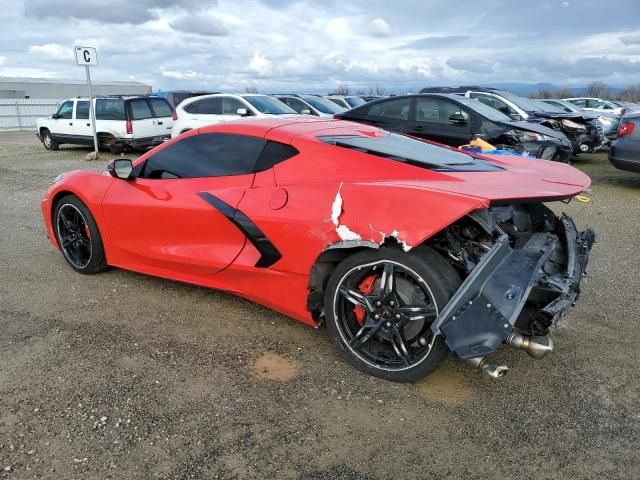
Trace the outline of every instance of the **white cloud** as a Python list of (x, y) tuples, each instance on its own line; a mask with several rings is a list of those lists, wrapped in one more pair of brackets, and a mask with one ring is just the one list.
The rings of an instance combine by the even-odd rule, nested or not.
[(374, 18), (369, 24), (369, 28), (368, 30), (371, 35), (379, 37), (385, 37), (391, 35), (392, 29), (390, 25), (384, 19), (380, 18)]
[(247, 67), (249, 71), (253, 72), (261, 76), (269, 75), (272, 71), (273, 67), (273, 62), (269, 59), (263, 54), (259, 50), (253, 54), (253, 55)]
[(73, 60), (74, 57), (73, 52), (73, 48), (61, 45), (57, 43), (49, 43), (41, 45), (34, 45), (29, 48), (29, 52), (47, 58), (55, 60)]
[(198, 73), (194, 71), (190, 70), (183, 71), (171, 70), (167, 70), (162, 67), (160, 69), (160, 73), (163, 77), (175, 79), (189, 79), (198, 77)]

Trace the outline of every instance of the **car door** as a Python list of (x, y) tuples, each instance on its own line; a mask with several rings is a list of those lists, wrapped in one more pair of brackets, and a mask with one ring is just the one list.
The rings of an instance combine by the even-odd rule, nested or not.
[(468, 143), (472, 138), (471, 117), (468, 111), (458, 104), (446, 98), (434, 97), (416, 97), (409, 134), (452, 146), (458, 146)]
[(158, 136), (155, 116), (152, 110), (151, 106), (146, 98), (135, 98), (127, 101), (128, 118), (131, 120), (133, 135), (137, 138), (150, 138)]
[(254, 179), (253, 167), (266, 142), (261, 138), (233, 134), (213, 133), (198, 134), (194, 132), (154, 152), (135, 165), (137, 177), (131, 181), (115, 180), (103, 199), (103, 210), (107, 221), (110, 240), (113, 245), (115, 265), (186, 280), (213, 274), (226, 268), (243, 249), (246, 239), (245, 234), (233, 221), (235, 209)]
[(61, 104), (57, 112), (52, 117), (50, 121), (50, 129), (51, 133), (55, 139), (61, 142), (73, 143), (74, 131), (74, 122), (73, 118), (74, 104), (74, 100), (67, 100)]
[(392, 99), (375, 103), (370, 106), (363, 106), (353, 110), (353, 118), (361, 119), (370, 124), (379, 127), (401, 133), (409, 133), (411, 125), (410, 116), (411, 111), (412, 99), (408, 97)]
[(155, 131), (154, 136), (158, 136), (165, 137), (170, 135), (173, 124), (172, 114), (173, 116), (173, 110), (170, 104), (164, 98), (149, 98), (148, 101), (151, 107), (154, 117), (154, 121)]
[(191, 128), (197, 128), (203, 126), (219, 123), (223, 121), (221, 97), (218, 96), (214, 97), (204, 98), (192, 102), (184, 107), (185, 112), (189, 113), (189, 119), (188, 126)]
[(93, 130), (90, 123), (89, 100), (78, 100), (75, 105), (73, 126), (74, 134), (77, 138), (77, 142), (89, 145), (93, 143)]

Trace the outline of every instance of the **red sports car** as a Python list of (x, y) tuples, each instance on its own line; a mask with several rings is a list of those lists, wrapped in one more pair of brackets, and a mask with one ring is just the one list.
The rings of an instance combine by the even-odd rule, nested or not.
[(98, 273), (110, 266), (233, 292), (315, 327), (324, 322), (332, 339), (353, 365), (368, 373), (394, 381), (414, 381), (433, 371), (451, 350), (494, 378), (507, 370), (486, 358), (504, 342), (539, 358), (552, 349), (548, 329), (576, 300), (594, 237), (593, 230), (578, 231), (570, 218), (556, 215), (543, 203), (570, 199), (590, 186), (590, 177), (567, 165), (527, 158), (502, 156), (489, 158), (359, 124), (336, 120), (297, 118), (226, 123), (190, 131), (146, 153), (134, 162), (124, 159), (112, 160), (106, 173), (75, 171), (58, 176), (41, 203), (49, 239), (75, 271), (86, 274)]

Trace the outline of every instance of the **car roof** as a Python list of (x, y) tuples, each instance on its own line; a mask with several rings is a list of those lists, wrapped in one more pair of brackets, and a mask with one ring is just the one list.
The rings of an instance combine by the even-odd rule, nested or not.
[(224, 132), (259, 136), (287, 143), (294, 137), (304, 137), (314, 140), (317, 132), (324, 131), (334, 131), (341, 134), (357, 134), (379, 132), (380, 128), (327, 117), (303, 117), (249, 119), (215, 124), (200, 128), (199, 133), (205, 133)]

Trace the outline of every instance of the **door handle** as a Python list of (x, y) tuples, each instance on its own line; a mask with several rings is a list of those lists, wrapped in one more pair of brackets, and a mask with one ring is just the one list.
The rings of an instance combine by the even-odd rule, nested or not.
[(89, 123), (87, 123), (86, 126), (91, 126), (91, 124)]
[(71, 122), (69, 122), (69, 125), (71, 126), (74, 124)]
[(158, 125), (162, 125), (164, 123), (162, 121), (158, 121), (157, 123)]
[(417, 127), (416, 125), (413, 129), (417, 131), (421, 131), (425, 128), (419, 125)]

